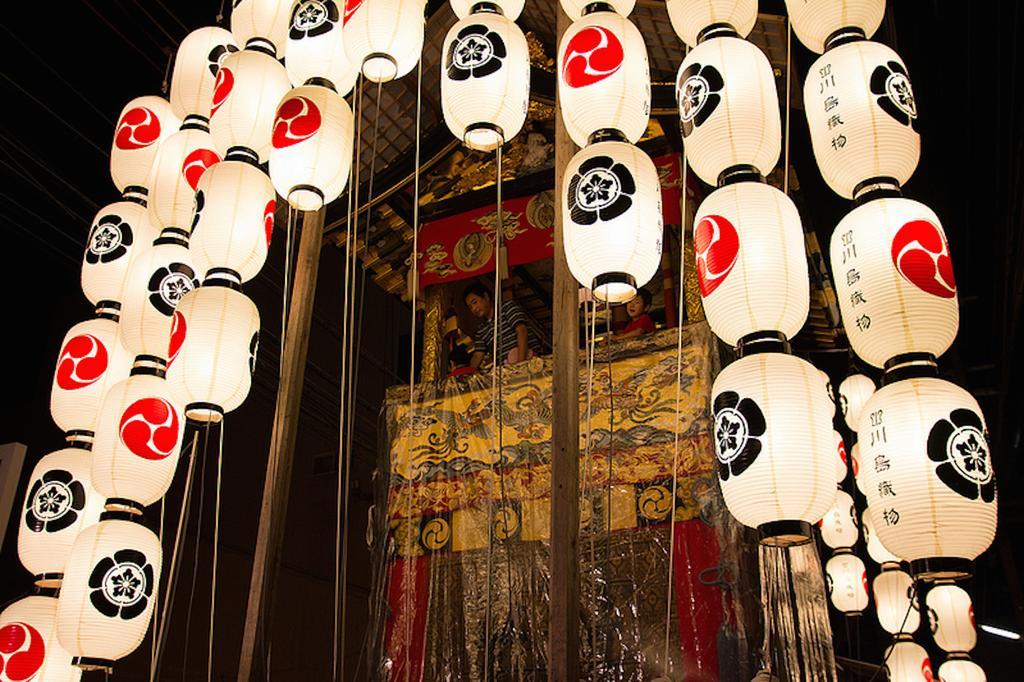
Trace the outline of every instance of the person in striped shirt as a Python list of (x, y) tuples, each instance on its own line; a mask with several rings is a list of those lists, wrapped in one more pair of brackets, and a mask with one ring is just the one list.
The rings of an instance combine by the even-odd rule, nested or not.
[[(502, 302), (501, 321), (498, 337), (498, 357), (506, 364), (512, 364), (529, 359), (539, 352), (539, 343), (528, 326), (525, 311), (512, 299)], [(464, 300), (471, 313), (481, 321), (474, 335), (474, 352), (470, 361), (472, 367), (479, 367), (486, 356), (491, 354), (493, 346), (494, 322), (494, 306), (491, 292), (479, 282), (472, 282), (463, 292)]]

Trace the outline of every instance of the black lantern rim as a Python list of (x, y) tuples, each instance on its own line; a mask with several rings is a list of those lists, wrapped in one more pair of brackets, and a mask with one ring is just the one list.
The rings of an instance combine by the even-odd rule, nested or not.
[(762, 330), (741, 337), (737, 342), (736, 346), (737, 354), (739, 358), (762, 353), (774, 353), (791, 354), (791, 345), (786, 335), (781, 332), (773, 330)]
[(210, 402), (197, 401), (188, 404), (185, 408), (185, 417), (191, 421), (204, 424), (209, 423), (218, 423), (223, 419), (225, 412), (221, 406)]
[(708, 40), (725, 37), (731, 37), (738, 38), (739, 34), (735, 27), (731, 24), (727, 22), (716, 22), (707, 26), (698, 33), (696, 40), (698, 45)]
[(958, 557), (928, 557), (915, 560), (910, 562), (911, 573), (917, 579), (933, 582), (940, 580), (955, 581), (969, 577), (973, 575), (973, 562), (969, 559)]
[(801, 520), (780, 520), (765, 523), (758, 526), (759, 544), (766, 546), (779, 547), (790, 547), (799, 546), (811, 542), (813, 537), (811, 524)]
[(597, 293), (601, 288), (613, 285), (624, 285), (628, 289), (632, 289), (633, 293), (629, 298), (631, 299), (635, 294), (637, 287), (635, 278), (630, 274), (623, 272), (607, 272), (594, 277), (591, 287), (592, 292), (595, 298), (602, 301), (610, 303), (620, 303), (630, 299), (612, 300), (608, 297), (602, 297)]

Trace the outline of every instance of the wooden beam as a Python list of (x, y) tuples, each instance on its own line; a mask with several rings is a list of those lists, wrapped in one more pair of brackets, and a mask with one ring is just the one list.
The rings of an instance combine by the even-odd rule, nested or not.
[[(579, 605), (578, 544), (579, 514), (579, 379), (578, 375), (579, 323), (578, 285), (569, 270), (563, 246), (565, 210), (561, 200), (565, 169), (575, 150), (561, 117), (560, 104), (556, 103), (555, 117), (555, 203), (553, 308), (552, 449), (552, 492), (550, 546), (550, 613), (548, 658), (549, 664), (548, 679), (553, 682), (577, 682), (579, 678)], [(559, 5), (557, 11), (557, 34), (560, 41), (570, 21)]]
[(285, 336), (279, 384), (256, 542), (237, 678), (237, 682), (249, 682), (252, 675), (257, 642), (261, 642), (272, 625), (273, 607), (273, 590), (278, 570), (286, 517), (311, 323), (326, 209), (304, 214)]

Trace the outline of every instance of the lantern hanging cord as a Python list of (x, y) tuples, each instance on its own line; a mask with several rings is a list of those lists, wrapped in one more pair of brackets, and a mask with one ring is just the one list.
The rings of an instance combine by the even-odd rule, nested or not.
[[(910, 614), (914, 609), (915, 601), (917, 597), (918, 587), (918, 580), (913, 580), (911, 592), (908, 602), (908, 607), (900, 626), (899, 632), (904, 633), (906, 624)], [(887, 662), (895, 647), (895, 642), (889, 648), (881, 663), (868, 681), (869, 682), (874, 682), (882, 670), (886, 669)]]
[[(589, 573), (592, 602), (596, 609), (596, 600), (597, 586), (595, 566), (596, 548), (596, 540), (593, 528), (593, 503), (592, 498), (593, 476), (592, 447), (592, 405), (595, 347), (597, 310), (595, 301), (591, 293), (589, 303), (590, 311), (589, 318), (585, 320), (585, 340), (587, 344), (587, 381), (585, 443), (583, 499), (587, 501), (589, 508), (589, 517), (587, 525), (587, 532), (589, 543)], [(590, 643), (592, 658), (596, 647), (596, 620), (592, 613), (588, 620), (588, 636)], [(586, 301), (583, 310), (587, 310)], [(591, 671), (592, 675), (594, 671), (593, 665)]]
[[(607, 603), (611, 603), (611, 596), (609, 590), (611, 567), (612, 501), (613, 469), (614, 461), (615, 413), (614, 400), (615, 386), (613, 376), (612, 312), (610, 302), (606, 300), (605, 304), (606, 318), (606, 339), (605, 348), (608, 377), (609, 423), (609, 442), (606, 457), (607, 474), (605, 508), (606, 520), (604, 570), (606, 574), (604, 585)], [(605, 638), (606, 655), (609, 650), (608, 639), (611, 635), (609, 631)]]
[(208, 457), (208, 448), (210, 424), (208, 421), (204, 428), (204, 434), (200, 472), (198, 508), (196, 518), (196, 527), (194, 539), (194, 552), (191, 578), (187, 604), (184, 637), (182, 671), (182, 678), (184, 682), (188, 667), (189, 646), (191, 625), (197, 575), (198, 571), (205, 491), (206, 464)]
[(218, 443), (215, 494), (213, 540), (211, 570), (212, 571), (207, 657), (207, 682), (213, 682), (213, 650), (216, 604), (219, 533), (221, 499), (224, 434), (224, 417), (222, 416), (218, 428)]

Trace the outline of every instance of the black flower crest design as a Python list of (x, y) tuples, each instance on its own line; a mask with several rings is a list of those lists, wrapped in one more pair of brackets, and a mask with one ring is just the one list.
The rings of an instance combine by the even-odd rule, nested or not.
[(208, 62), (207, 66), (211, 74), (215, 76), (219, 70), (224, 60), (231, 54), (238, 51), (237, 46), (229, 44), (221, 44), (213, 47), (208, 55)]
[(941, 419), (932, 426), (927, 441), (927, 452), (930, 459), (939, 463), (935, 470), (936, 475), (944, 484), (963, 497), (974, 500), (980, 498), (985, 502), (993, 502), (996, 494), (996, 484), (992, 468), (987, 435), (979, 415), (968, 409), (956, 409), (951, 412), (948, 419)]
[(720, 92), (724, 86), (724, 81), (719, 71), (710, 64), (702, 65), (694, 62), (680, 74), (677, 83), (677, 96), (683, 135), (685, 137), (691, 134), (695, 128), (703, 124), (716, 110), (721, 100)]
[(445, 67), (449, 78), (457, 81), (488, 76), (500, 70), (507, 51), (503, 40), (497, 33), (480, 24), (473, 24), (463, 28), (449, 46), (446, 54)]
[(259, 333), (257, 329), (251, 338), (249, 346), (249, 361), (250, 375), (255, 373), (259, 342)]
[(158, 268), (152, 275), (148, 283), (149, 301), (157, 310), (169, 318), (173, 313), (178, 301), (187, 293), (197, 287), (199, 283), (192, 268), (186, 264), (178, 262), (174, 262), (165, 267)]
[(584, 161), (570, 180), (568, 191), (568, 208), (572, 221), (581, 225), (591, 225), (599, 220), (606, 221), (612, 220), (624, 214), (633, 204), (632, 197), (636, 191), (636, 185), (630, 170), (623, 164), (616, 161), (610, 156), (598, 155)]
[(337, 4), (332, 0), (307, 0), (297, 4), (292, 13), (289, 39), (296, 40), (318, 36), (328, 33), (339, 22), (340, 14)]
[(102, 614), (110, 618), (119, 617), (123, 620), (130, 620), (140, 615), (146, 610), (154, 588), (154, 568), (142, 552), (132, 549), (124, 549), (114, 553), (112, 557), (105, 557), (96, 564), (90, 574), (88, 585), (90, 589), (90, 602)]
[(738, 476), (751, 466), (761, 452), (762, 447), (761, 438), (766, 432), (766, 422), (761, 408), (751, 398), (741, 398), (735, 391), (725, 391), (716, 398), (713, 406), (715, 447), (720, 480), (727, 480), (732, 476)]
[(108, 214), (99, 218), (90, 230), (85, 258), (88, 264), (106, 263), (114, 261), (125, 255), (129, 246), (133, 244), (133, 234), (130, 225), (120, 216), (116, 214)]
[(877, 96), (876, 102), (885, 112), (897, 121), (904, 125), (910, 125), (913, 130), (917, 131), (917, 115), (916, 102), (909, 77), (903, 65), (895, 61), (889, 61), (885, 64), (877, 66), (870, 77), (870, 91)]
[(205, 195), (203, 190), (197, 190), (194, 196), (193, 211), (190, 232), (190, 236), (195, 234), (195, 231), (200, 221), (202, 212), (205, 206)]
[(53, 533), (68, 528), (78, 520), (78, 514), (86, 506), (86, 492), (83, 484), (76, 480), (70, 472), (62, 469), (53, 469), (46, 472), (33, 483), (26, 500), (25, 522), (30, 531)]

